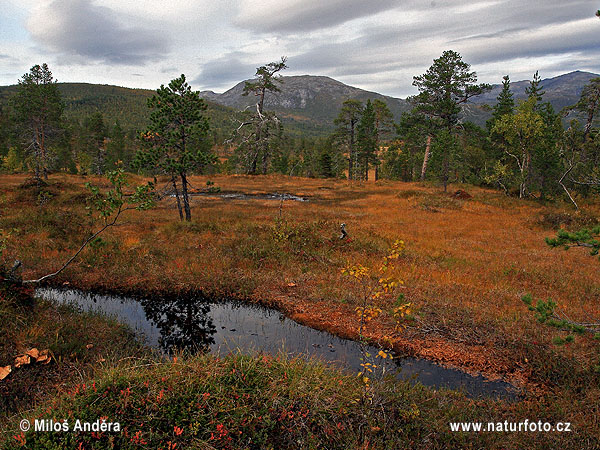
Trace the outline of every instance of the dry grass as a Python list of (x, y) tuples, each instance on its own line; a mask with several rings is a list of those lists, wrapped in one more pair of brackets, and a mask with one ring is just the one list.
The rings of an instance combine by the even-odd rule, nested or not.
[[(562, 361), (576, 356), (584, 366), (593, 354), (591, 344), (583, 340), (556, 351), (550, 342), (554, 332), (538, 324), (519, 299), (524, 294), (553, 299), (576, 320), (600, 316), (600, 285), (597, 262), (576, 250), (566, 252), (546, 247), (544, 238), (554, 233), (544, 223), (544, 216), (569, 212), (568, 205), (543, 206), (537, 203), (507, 198), (495, 191), (466, 187), (473, 199), (458, 200), (440, 192), (439, 188), (413, 183), (386, 182), (353, 185), (344, 181), (282, 177), (212, 176), (211, 180), (224, 191), (252, 193), (285, 192), (309, 198), (308, 202), (285, 201), (279, 223), (280, 201), (193, 197), (192, 223), (179, 223), (174, 201), (166, 199), (151, 211), (130, 213), (119, 226), (102, 236), (102, 244), (89, 250), (54, 282), (69, 281), (80, 288), (135, 292), (204, 290), (210, 294), (239, 296), (277, 306), (297, 320), (347, 336), (355, 336), (357, 324), (353, 314), (355, 296), (349, 283), (339, 271), (347, 262), (358, 262), (370, 267), (377, 265), (393, 240), (400, 238), (408, 244), (404, 255), (398, 263), (405, 282), (405, 295), (417, 308), (423, 325), (395, 334), (388, 313), (370, 327), (373, 338), (392, 334), (397, 348), (468, 369), (502, 375), (513, 380), (545, 380), (549, 353)], [(34, 188), (20, 188), (26, 177), (14, 175), (0, 179), (0, 229), (15, 229), (7, 253), (24, 261), (26, 278), (42, 275), (56, 268), (76, 247), (93, 224), (84, 212), (84, 181), (106, 185), (106, 180), (54, 174), (45, 190), (52, 195), (42, 207)], [(339, 241), (339, 224), (345, 222), (351, 241)], [(207, 177), (192, 177), (192, 187), (205, 187)], [(585, 215), (598, 217), (598, 205), (589, 205)], [(383, 304), (382, 309), (389, 312), (392, 306)]]

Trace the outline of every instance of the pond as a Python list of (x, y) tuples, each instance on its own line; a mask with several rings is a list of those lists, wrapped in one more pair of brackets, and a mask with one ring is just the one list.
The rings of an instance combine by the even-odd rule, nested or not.
[[(360, 343), (335, 336), (297, 323), (274, 310), (237, 301), (214, 301), (201, 297), (152, 297), (143, 299), (90, 293), (69, 289), (40, 288), (35, 292), (38, 297), (64, 304), (71, 304), (87, 312), (100, 312), (128, 325), (144, 338), (147, 344), (168, 354), (173, 348), (199, 350), (207, 350), (220, 355), (239, 350), (243, 352), (262, 352), (275, 355), (282, 351), (291, 356), (306, 356), (318, 358), (326, 363), (358, 373), (360, 369), (362, 352)], [(471, 397), (489, 397), (513, 400), (520, 398), (517, 390), (511, 385), (503, 381), (489, 381), (481, 376), (472, 376), (459, 370), (445, 368), (427, 360), (409, 357), (396, 357), (391, 361), (378, 358), (376, 362), (400, 379), (434, 388), (447, 388), (461, 390)], [(375, 356), (379, 349), (368, 345), (366, 351)]]
[[(267, 200), (288, 201), (307, 202), (308, 198), (286, 193), (254, 193), (232, 192), (206, 192), (195, 192), (189, 193), (189, 197), (215, 197), (227, 200)], [(170, 197), (175, 197), (175, 194), (170, 194)]]

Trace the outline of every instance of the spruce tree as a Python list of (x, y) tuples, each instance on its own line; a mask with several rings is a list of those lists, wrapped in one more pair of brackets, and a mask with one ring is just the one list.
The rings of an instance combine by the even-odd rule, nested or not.
[[(541, 80), (539, 75), (539, 71), (536, 71), (533, 78), (530, 82), (530, 86), (526, 88), (526, 93), (529, 98), (535, 98), (536, 105), (540, 104), (545, 93), (542, 86), (540, 86)], [(536, 110), (538, 110), (539, 106), (536, 106)]]
[(97, 112), (86, 118), (84, 126), (87, 135), (88, 145), (88, 151), (92, 159), (92, 169), (94, 174), (102, 175), (106, 169), (106, 139), (108, 136), (108, 130), (105, 124), (103, 115), (101, 112)]
[(513, 114), (515, 105), (512, 92), (510, 89), (510, 80), (509, 75), (503, 76), (502, 89), (497, 97), (497, 101), (493, 109), (492, 116), (486, 123), (488, 130), (491, 130), (497, 121), (503, 116), (507, 114)]

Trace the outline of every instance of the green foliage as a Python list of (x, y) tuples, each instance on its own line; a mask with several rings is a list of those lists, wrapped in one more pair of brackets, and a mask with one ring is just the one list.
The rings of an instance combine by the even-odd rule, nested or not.
[(247, 96), (251, 93), (260, 96), (260, 112), (262, 112), (265, 91), (274, 92), (281, 92), (278, 86), (278, 82), (281, 82), (281, 76), (275, 74), (287, 68), (286, 62), (287, 58), (283, 56), (280, 61), (268, 63), (268, 64), (257, 68), (254, 81), (246, 81), (243, 90), (243, 95)]
[(515, 105), (512, 92), (510, 89), (510, 79), (508, 75), (503, 77), (502, 85), (502, 89), (497, 98), (497, 102), (494, 106), (492, 116), (486, 123), (488, 131), (492, 129), (497, 121), (505, 115), (509, 114), (513, 114)]
[(87, 208), (90, 214), (96, 213), (98, 217), (106, 223), (115, 223), (120, 213), (128, 209), (145, 210), (149, 209), (154, 206), (153, 190), (154, 186), (150, 181), (145, 185), (136, 186), (133, 194), (129, 195), (124, 193), (124, 189), (127, 185), (125, 172), (120, 168), (106, 173), (107, 178), (111, 184), (113, 188), (103, 192), (97, 187), (88, 182), (85, 187), (90, 191)]
[(189, 203), (187, 175), (190, 171), (200, 171), (215, 161), (215, 157), (212, 153), (208, 135), (209, 124), (205, 115), (206, 105), (197, 92), (192, 91), (183, 74), (178, 78), (172, 80), (167, 87), (163, 85), (157, 90), (157, 94), (148, 100), (148, 106), (152, 111), (150, 118), (151, 124), (139, 137), (142, 147), (136, 155), (136, 165), (152, 172), (160, 172), (171, 176), (177, 199), (181, 219), (183, 219), (179, 195), (175, 180), (180, 177), (185, 217), (187, 221), (191, 221), (191, 211)]
[(519, 106), (515, 114), (509, 115), (505, 115), (499, 120), (495, 124), (491, 132), (493, 137), (497, 139), (510, 161), (515, 164), (519, 182), (519, 196), (522, 198), (528, 194), (531, 168), (532, 149), (543, 136), (544, 130), (544, 122), (539, 113), (535, 111), (536, 103), (535, 98), (531, 98)]
[(246, 81), (242, 95), (246, 96), (252, 93), (258, 97), (255, 110), (241, 124), (237, 131), (242, 133), (241, 143), (237, 149), (239, 157), (237, 162), (246, 173), (257, 174), (259, 159), (261, 163), (262, 174), (267, 174), (274, 152), (274, 141), (281, 138), (283, 131), (283, 126), (274, 113), (265, 111), (264, 106), (266, 92), (280, 92), (278, 85), (282, 77), (276, 74), (287, 68), (285, 56), (278, 62), (273, 62), (257, 68), (254, 81)]
[(527, 294), (522, 297), (522, 301), (527, 305), (529, 310), (536, 312), (537, 319), (540, 323), (544, 323), (548, 321), (553, 315), (556, 307), (556, 303), (551, 300), (545, 302), (539, 299), (534, 306), (532, 296), (529, 294)]
[(439, 120), (442, 126), (453, 127), (458, 121), (458, 117), (461, 111), (460, 105), (467, 102), (469, 98), (484, 93), (492, 88), (487, 84), (476, 84), (477, 80), (476, 72), (470, 72), (470, 65), (462, 61), (460, 54), (451, 50), (446, 50), (439, 58), (434, 60), (432, 65), (425, 74), (414, 77), (413, 85), (419, 89), (419, 94), (409, 99), (419, 112)]
[(136, 156), (139, 166), (151, 170), (157, 170), (168, 175), (184, 173), (204, 166), (209, 163), (212, 159), (209, 153), (209, 146), (206, 139), (209, 126), (208, 121), (204, 114), (206, 107), (205, 102), (199, 97), (199, 93), (192, 91), (184, 76), (180, 77), (172, 80), (167, 87), (163, 85), (157, 90), (157, 94), (148, 100), (148, 106), (152, 111), (150, 118), (151, 125), (139, 135), (143, 146)]
[(7, 154), (3, 159), (3, 168), (10, 173), (15, 173), (23, 171), (25, 167), (23, 159), (16, 147), (10, 147)]
[(360, 178), (357, 168), (358, 163), (357, 138), (357, 127), (362, 115), (363, 109), (362, 102), (354, 99), (347, 99), (343, 104), (338, 116), (333, 123), (338, 127), (335, 134), (337, 140), (346, 151), (348, 164), (348, 179), (353, 179)]
[(369, 99), (362, 111), (360, 120), (357, 127), (357, 137), (358, 161), (362, 174), (358, 177), (368, 181), (368, 176), (369, 166), (377, 164), (377, 149), (378, 140), (377, 136), (376, 115), (373, 105)]
[(59, 127), (64, 106), (55, 80), (47, 65), (43, 64), (42, 66), (36, 65), (31, 68), (29, 73), (24, 74), (20, 80), (17, 91), (12, 100), (12, 104), (15, 112), (15, 118), (27, 140), (26, 148), (31, 152), (35, 162), (35, 172), (37, 179), (43, 175), (46, 179), (49, 168), (49, 146), (51, 138), (55, 136)]
[(541, 81), (541, 77), (539, 75), (539, 71), (536, 71), (533, 78), (530, 82), (530, 86), (526, 88), (526, 93), (529, 99), (534, 99), (534, 103), (541, 103), (543, 95), (546, 93), (541, 89), (544, 89), (540, 85)]
[[(534, 306), (532, 297), (529, 293), (522, 297), (522, 301), (527, 305), (529, 310), (535, 312), (539, 322), (561, 330), (573, 332), (581, 335), (586, 332), (586, 328), (582, 325), (571, 322), (564, 318), (557, 318), (556, 311), (557, 303), (549, 299), (548, 301), (539, 300), (538, 299)], [(572, 342), (574, 338), (573, 336), (567, 336), (566, 342)]]
[(584, 228), (578, 231), (572, 232), (562, 229), (557, 232), (557, 236), (554, 238), (546, 238), (545, 240), (548, 245), (555, 248), (558, 247), (563, 247), (567, 250), (572, 247), (581, 247), (590, 248), (590, 256), (597, 256), (600, 251), (600, 226), (595, 227), (590, 229)]
[(377, 137), (377, 142), (379, 143), (383, 141), (385, 137), (389, 137), (393, 130), (394, 126), (393, 118), (394, 118), (393, 114), (386, 103), (380, 99), (376, 99), (372, 102), (375, 115), (375, 125)]
[(431, 119), (415, 110), (401, 114), (400, 122), (396, 126), (396, 131), (398, 138), (401, 142), (392, 143), (384, 154), (383, 166), (382, 171), (385, 177), (407, 181), (415, 181), (420, 177), (426, 143), (428, 137), (434, 133), (434, 125)]
[[(573, 322), (566, 317), (559, 315), (556, 311), (557, 303), (550, 299), (547, 301), (537, 300), (534, 305), (534, 300), (531, 294), (527, 294), (522, 297), (522, 301), (526, 304), (529, 310), (535, 313), (537, 320), (542, 324), (570, 333), (565, 337), (555, 336), (552, 341), (556, 345), (562, 345), (574, 342), (575, 338), (574, 333), (581, 336), (587, 334), (591, 335), (594, 339), (600, 334), (596, 331), (600, 326), (600, 324), (581, 324)], [(597, 372), (600, 366), (595, 365), (591, 368)]]
[[(477, 74), (470, 71), (470, 65), (463, 61), (459, 53), (450, 50), (443, 52), (440, 58), (434, 60), (432, 65), (424, 75), (414, 77), (413, 85), (419, 89), (419, 94), (408, 99), (415, 105), (415, 111), (433, 119), (433, 123), (439, 128), (445, 128), (449, 134), (458, 123), (461, 105), (467, 103), (469, 99), (490, 90), (491, 86), (487, 84), (477, 84)], [(445, 191), (449, 180), (453, 147), (448, 151), (442, 151), (441, 158), (441, 172)]]

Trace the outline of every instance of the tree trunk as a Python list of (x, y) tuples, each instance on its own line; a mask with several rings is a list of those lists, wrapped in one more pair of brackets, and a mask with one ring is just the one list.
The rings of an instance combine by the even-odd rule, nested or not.
[(262, 163), (262, 174), (265, 175), (267, 174), (268, 164), (268, 156), (266, 152), (263, 152)]
[(443, 165), (443, 178), (444, 192), (447, 192), (447, 186), (449, 178), (449, 165), (448, 156), (447, 154), (444, 158)]
[(420, 176), (421, 181), (425, 181), (426, 172), (430, 155), (431, 142), (432, 138), (429, 134), (427, 137), (425, 152), (421, 173), (421, 178)]
[(254, 151), (253, 151), (249, 174), (254, 175), (257, 173), (257, 169), (258, 157), (260, 149), (261, 133), (261, 129), (260, 125), (257, 125), (256, 129), (254, 147)]
[(180, 174), (182, 182), (182, 189), (183, 203), (185, 215), (185, 220), (189, 222), (190, 220), (191, 222), (191, 212), (189, 203), (188, 188), (187, 177), (185, 173), (186, 172), (181, 172)]
[(348, 177), (349, 181), (354, 179), (354, 161), (355, 157), (354, 132), (354, 122), (351, 121), (350, 138), (349, 161), (349, 170)]
[(265, 135), (265, 139), (263, 139), (263, 146), (262, 151), (263, 149), (262, 158), (262, 174), (265, 175), (267, 174), (268, 166), (269, 152), (268, 148), (269, 146), (267, 140), (266, 142), (267, 135)]
[(171, 179), (174, 190), (177, 203), (178, 210), (181, 221), (185, 220), (184, 219), (181, 202), (180, 199), (179, 192), (177, 188), (176, 180), (175, 176), (172, 176), (172, 179)]
[(41, 140), (40, 151), (42, 167), (43, 172), (44, 180), (48, 180), (48, 174), (47, 167), (45, 143), (45, 132), (43, 124), (42, 123), (41, 134)]

